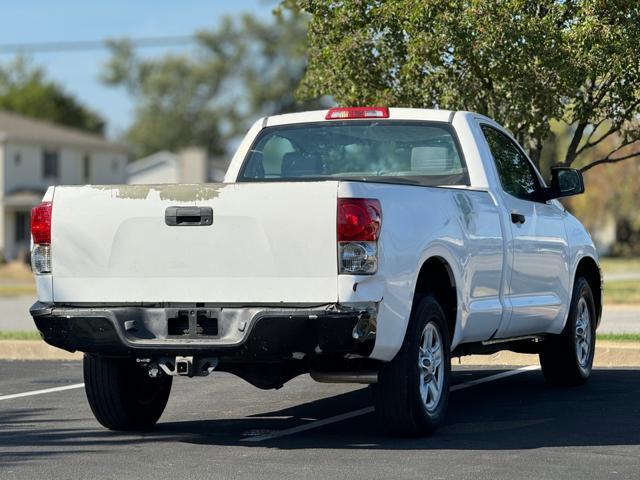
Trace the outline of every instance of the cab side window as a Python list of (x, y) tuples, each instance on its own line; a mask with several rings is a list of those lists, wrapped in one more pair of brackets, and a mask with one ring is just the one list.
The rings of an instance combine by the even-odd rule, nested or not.
[(481, 125), (481, 129), (488, 144), (498, 172), (503, 189), (511, 195), (517, 198), (533, 201), (539, 201), (541, 190), (538, 178), (531, 164), (516, 144), (507, 136), (494, 128), (487, 125)]

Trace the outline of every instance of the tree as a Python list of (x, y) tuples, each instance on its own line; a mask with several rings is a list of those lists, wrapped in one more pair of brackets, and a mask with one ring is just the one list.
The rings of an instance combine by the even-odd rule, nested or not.
[(237, 20), (225, 19), (215, 30), (199, 32), (196, 36), (196, 50), (190, 55), (167, 55), (161, 58), (143, 59), (137, 56), (131, 44), (125, 40), (111, 42), (112, 56), (101, 78), (108, 84), (125, 87), (136, 101), (135, 121), (127, 133), (128, 140), (138, 147), (138, 153), (142, 155), (163, 149), (175, 150), (187, 146), (203, 146), (213, 153), (223, 153), (230, 139), (245, 131), (249, 122), (259, 115), (269, 115), (309, 108), (317, 104), (315, 100), (299, 102), (294, 94), (306, 67), (306, 30), (307, 17), (294, 7), (286, 10), (278, 10), (272, 21), (262, 22), (247, 14)]
[(210, 152), (218, 152), (221, 138), (219, 119), (220, 114), (212, 105), (213, 98), (219, 93), (222, 80), (226, 74), (226, 67), (221, 59), (201, 63), (195, 60), (172, 55), (168, 55), (158, 60), (144, 60), (137, 57), (134, 49), (129, 41), (111, 42), (112, 57), (103, 75), (103, 80), (108, 84), (125, 86), (136, 102), (135, 119), (126, 134), (127, 140), (136, 147), (137, 154), (146, 155), (159, 150), (176, 150), (182, 147), (194, 145), (206, 147)]
[(80, 103), (75, 97), (68, 93), (59, 85), (47, 79), (43, 69), (33, 66), (29, 61), (22, 57), (18, 57), (12, 62), (0, 67), (0, 110), (15, 112), (26, 116), (45, 120), (94, 133), (102, 134), (105, 126), (104, 120), (98, 115)]
[[(637, 51), (640, 34), (640, 3), (627, 0), (416, 0), (299, 0), (298, 5), (312, 15), (309, 27), (309, 67), (299, 90), (302, 99), (330, 94), (340, 105), (382, 105), (473, 110), (494, 118), (511, 130), (535, 162), (539, 162), (545, 140), (550, 136), (550, 120), (562, 121), (571, 128), (572, 138), (559, 160), (564, 165), (582, 164), (583, 172), (601, 163), (612, 163), (640, 156), (640, 151), (632, 146), (640, 137), (635, 121), (640, 113), (640, 58)], [(612, 139), (616, 140), (608, 151), (586, 164), (583, 159), (596, 147)]]
[[(638, 208), (638, 200), (640, 196), (640, 184), (637, 180), (640, 176), (640, 162), (625, 162), (615, 165), (605, 164), (598, 167), (598, 174), (586, 176), (586, 193), (566, 200), (567, 205), (594, 235), (596, 242), (601, 239), (600, 233), (612, 228), (614, 234), (609, 240), (615, 239), (608, 253), (616, 255), (640, 255), (640, 212)], [(589, 155), (593, 158), (601, 158), (609, 151), (614, 148), (614, 139), (609, 139), (594, 147)]]

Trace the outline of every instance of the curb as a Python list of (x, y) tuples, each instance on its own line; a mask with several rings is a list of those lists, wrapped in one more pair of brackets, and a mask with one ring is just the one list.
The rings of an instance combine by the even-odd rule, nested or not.
[(640, 311), (640, 304), (630, 303), (605, 303), (603, 306), (603, 312), (610, 311)]
[[(51, 346), (40, 340), (1, 340), (0, 345), (0, 360), (82, 360), (82, 352), (70, 353)], [(594, 365), (598, 367), (640, 367), (640, 342), (620, 342), (602, 341), (597, 344)], [(503, 351), (490, 355), (475, 355), (452, 358), (452, 365), (532, 365), (538, 363), (538, 355), (520, 354), (507, 351)]]
[(53, 347), (41, 340), (0, 340), (0, 359), (5, 360), (82, 360), (82, 352), (70, 353), (66, 351)]
[[(623, 342), (601, 341), (597, 343), (594, 364), (595, 367), (636, 367), (640, 366), (640, 343), (636, 342)], [(539, 362), (538, 355), (532, 354), (520, 354), (508, 351), (503, 351), (490, 355), (474, 355), (458, 358), (456, 357), (452, 358), (452, 365), (512, 365), (516, 366), (525, 365), (533, 365)]]

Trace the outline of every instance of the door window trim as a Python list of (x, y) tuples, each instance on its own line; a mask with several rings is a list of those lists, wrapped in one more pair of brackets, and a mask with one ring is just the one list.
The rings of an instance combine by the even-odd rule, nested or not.
[[(491, 156), (492, 164), (497, 178), (504, 193), (512, 197), (522, 201), (527, 201), (544, 204), (548, 204), (543, 195), (545, 189), (548, 188), (542, 176), (538, 170), (524, 150), (511, 134), (502, 127), (489, 122), (484, 119), (479, 119), (478, 124), (484, 142)], [(514, 196), (505, 189), (492, 151), (482, 129), (483, 125), (496, 131), (506, 136), (511, 141), (526, 160), (530, 168), (533, 172), (538, 186), (536, 199), (527, 199)]]

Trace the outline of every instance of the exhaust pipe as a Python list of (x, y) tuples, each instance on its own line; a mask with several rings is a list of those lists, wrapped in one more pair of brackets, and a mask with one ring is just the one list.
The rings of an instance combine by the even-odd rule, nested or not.
[(312, 371), (310, 374), (311, 378), (317, 382), (322, 383), (345, 383), (368, 384), (374, 384), (378, 382), (378, 371), (346, 372), (324, 372)]

